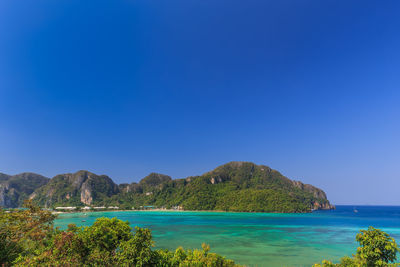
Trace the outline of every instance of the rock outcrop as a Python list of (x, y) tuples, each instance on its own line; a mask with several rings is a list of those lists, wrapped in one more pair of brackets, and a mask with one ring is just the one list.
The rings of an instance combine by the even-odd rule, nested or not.
[(24, 200), (28, 198), (36, 189), (41, 187), (45, 185), (50, 179), (39, 174), (31, 173), (20, 173), (22, 174), (12, 175), (0, 174), (0, 206), (8, 208), (13, 208), (18, 207), (22, 205)]
[(119, 193), (119, 188), (107, 175), (99, 175), (86, 171), (77, 171), (79, 172), (58, 175), (53, 178), (43, 187), (35, 191), (34, 195), (32, 195), (32, 199), (38, 203), (45, 206), (52, 206), (57, 204), (64, 205), (68, 204), (69, 205), (91, 205), (95, 203), (99, 203), (112, 196)]
[(317, 201), (313, 202), (312, 208), (313, 210), (324, 209), (324, 210), (335, 209), (335, 206), (330, 204), (324, 191), (312, 185), (302, 183), (302, 182), (293, 180), (293, 185), (298, 188), (306, 192), (308, 192), (312, 194), (316, 199), (320, 199), (320, 201)]

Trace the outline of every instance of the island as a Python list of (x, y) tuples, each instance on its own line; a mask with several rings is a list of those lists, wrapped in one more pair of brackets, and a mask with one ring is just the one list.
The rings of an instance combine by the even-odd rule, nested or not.
[(134, 182), (130, 184), (116, 184), (108, 175), (97, 175), (88, 171), (81, 170), (75, 173), (60, 174), (50, 179), (34, 173), (25, 173), (13, 176), (0, 173), (0, 206), (8, 208), (20, 207), (25, 199), (30, 199), (40, 207), (59, 209), (64, 207), (73, 210), (77, 209), (90, 210), (102, 208), (107, 209), (162, 209), (208, 211), (252, 212), (280, 212), (284, 213), (295, 212), (309, 212), (322, 209), (335, 209), (329, 201), (324, 191), (314, 186), (290, 179), (270, 167), (249, 162), (229, 162), (199, 176), (192, 176), (180, 179), (173, 179), (168, 175), (152, 173), (142, 179), (138, 183)]

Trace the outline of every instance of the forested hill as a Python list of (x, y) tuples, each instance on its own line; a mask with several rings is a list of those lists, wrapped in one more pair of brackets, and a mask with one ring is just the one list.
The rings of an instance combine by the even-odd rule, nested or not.
[(178, 207), (188, 210), (210, 210), (233, 211), (262, 212), (308, 212), (315, 209), (329, 209), (334, 208), (327, 199), (326, 195), (322, 190), (311, 185), (304, 184), (298, 181), (293, 181), (267, 166), (246, 162), (230, 162), (200, 176), (193, 176), (182, 179), (173, 179), (167, 175), (152, 173), (144, 178), (138, 183), (116, 185), (108, 176), (94, 174), (87, 171), (80, 171), (76, 173), (58, 175), (35, 190), (30, 196), (38, 204), (48, 207), (61, 206), (94, 206), (117, 206), (121, 208), (137, 208), (143, 206), (166, 207), (164, 208)]
[(248, 162), (230, 162), (202, 175), (173, 180), (164, 175), (164, 179), (158, 183), (142, 183), (149, 178), (144, 178), (141, 182), (123, 186), (120, 193), (103, 204), (121, 205), (128, 203), (135, 207), (147, 205), (159, 207), (170, 207), (179, 206), (186, 210), (211, 210), (234, 211), (263, 212), (306, 212), (316, 209), (330, 209), (334, 208), (327, 199), (326, 195), (322, 190), (310, 185), (288, 179), (277, 171), (263, 165), (258, 165)]

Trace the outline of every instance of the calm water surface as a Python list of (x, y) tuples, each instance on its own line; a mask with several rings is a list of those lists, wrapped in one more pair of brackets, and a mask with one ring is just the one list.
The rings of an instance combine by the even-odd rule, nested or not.
[(201, 242), (210, 244), (212, 252), (218, 253), (247, 266), (310, 266), (314, 263), (327, 259), (337, 261), (340, 257), (354, 253), (357, 246), (355, 235), (360, 229), (364, 229), (371, 225), (387, 232), (400, 242), (400, 207), (386, 206), (357, 206), (358, 213), (353, 212), (354, 206), (338, 206), (335, 211), (319, 211), (307, 214), (238, 213), (210, 212), (179, 212), (139, 211), (102, 212), (61, 214), (54, 224), (65, 229), (69, 223), (74, 223), (80, 226), (89, 226), (99, 217), (116, 217), (120, 219), (129, 221), (132, 227), (137, 226), (151, 228), (157, 248), (165, 248), (173, 250), (180, 245), (186, 248), (201, 248)]

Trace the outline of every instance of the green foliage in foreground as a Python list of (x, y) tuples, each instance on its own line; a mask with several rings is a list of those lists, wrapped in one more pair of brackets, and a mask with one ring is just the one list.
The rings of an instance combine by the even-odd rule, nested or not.
[(399, 249), (394, 239), (390, 237), (387, 233), (373, 227), (369, 227), (368, 230), (361, 230), (359, 234), (357, 234), (356, 239), (361, 245), (357, 249), (356, 255), (353, 255), (353, 257), (346, 257), (342, 258), (340, 264), (333, 264), (332, 262), (325, 260), (320, 264), (315, 264), (314, 267), (359, 267), (364, 266), (368, 267), (381, 266), (400, 266), (400, 264), (393, 263), (396, 259), (396, 255)]
[(53, 227), (53, 221), (55, 216), (28, 203), (28, 209), (9, 213), (0, 209), (0, 265), (7, 266), (130, 266), (208, 266), (223, 267), (238, 266), (234, 262), (214, 253), (210, 253), (208, 245), (202, 244), (202, 250), (185, 250), (180, 247), (174, 252), (166, 250), (152, 250), (154, 244), (150, 230), (136, 227), (134, 233), (128, 223), (118, 219), (98, 218), (92, 226), (86, 227), (77, 227), (71, 223), (66, 231), (62, 231)]

